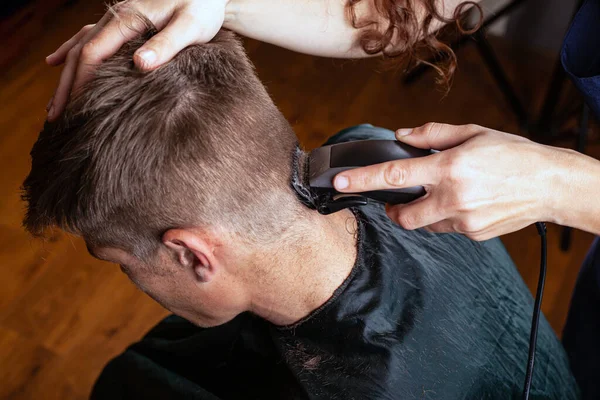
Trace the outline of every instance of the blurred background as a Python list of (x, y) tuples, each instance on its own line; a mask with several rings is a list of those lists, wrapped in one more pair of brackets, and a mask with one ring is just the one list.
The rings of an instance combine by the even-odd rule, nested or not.
[[(116, 266), (89, 257), (81, 240), (63, 234), (43, 243), (32, 239), (20, 227), (24, 207), (19, 198), (19, 186), (29, 170), (29, 151), (45, 121), (45, 107), (57, 84), (60, 69), (46, 66), (43, 59), (86, 24), (97, 22), (103, 14), (105, 3), (95, 0), (5, 0), (0, 7), (0, 378), (0, 399), (84, 399), (105, 363), (146, 332), (168, 313), (136, 289)], [(557, 146), (578, 148), (593, 156), (600, 156), (596, 122), (587, 120), (580, 98), (556, 68), (557, 51), (578, 1), (545, 0), (499, 1), (483, 2), (487, 27), (474, 37), (449, 36), (456, 44), (459, 67), (451, 90), (447, 97), (435, 83), (435, 74), (426, 68), (408, 75), (402, 71), (385, 68), (379, 60), (334, 60), (300, 55), (249, 39), (244, 42), (259, 74), (277, 104), (295, 128), (302, 144), (309, 149), (318, 146), (329, 136), (347, 126), (366, 122), (392, 129), (417, 126), (430, 121), (458, 124), (474, 123), (522, 135)], [(578, 269), (593, 238), (590, 234), (551, 225), (549, 229), (548, 273), (543, 310), (557, 334), (561, 334)], [(529, 287), (534, 290), (538, 276), (540, 244), (536, 229), (531, 227), (502, 238)]]

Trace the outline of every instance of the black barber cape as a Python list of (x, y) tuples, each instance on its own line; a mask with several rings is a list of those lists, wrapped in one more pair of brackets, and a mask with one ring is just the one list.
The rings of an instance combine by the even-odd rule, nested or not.
[[(293, 327), (281, 328), (246, 312), (220, 327), (202, 329), (176, 316), (169, 317), (106, 366), (94, 387), (92, 399), (324, 399), (328, 400), (401, 399), (520, 399), (524, 380), (533, 303), (531, 295), (500, 241), (474, 242), (462, 236), (450, 234), (434, 235), (420, 230), (407, 232), (388, 219), (382, 205), (370, 205), (354, 211), (358, 221), (358, 257), (351, 274), (328, 302)], [(561, 345), (546, 320), (541, 318), (531, 399), (578, 399), (578, 391)], [(390, 132), (364, 125), (337, 134), (330, 142), (356, 139), (389, 137)]]

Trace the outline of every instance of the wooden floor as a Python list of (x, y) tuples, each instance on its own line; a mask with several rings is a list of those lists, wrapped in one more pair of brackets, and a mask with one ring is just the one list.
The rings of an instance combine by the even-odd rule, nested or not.
[[(94, 260), (87, 254), (81, 240), (63, 235), (45, 243), (31, 240), (20, 227), (23, 210), (18, 189), (29, 168), (29, 151), (45, 118), (44, 108), (55, 87), (60, 70), (46, 67), (43, 58), (84, 25), (99, 20), (103, 5), (98, 1), (76, 1), (46, 15), (24, 29), (19, 41), (1, 43), (16, 57), (0, 69), (0, 399), (86, 399), (90, 388), (104, 364), (166, 315), (166, 311), (134, 288), (116, 266)], [(319, 145), (326, 137), (347, 126), (367, 122), (390, 128), (411, 127), (433, 120), (454, 123), (476, 123), (517, 133), (515, 121), (472, 45), (459, 51), (460, 68), (452, 91), (444, 100), (430, 73), (409, 87), (402, 85), (399, 72), (381, 72), (381, 65), (374, 61), (337, 61), (303, 56), (248, 40), (247, 47), (260, 75), (277, 103), (294, 126), (303, 144), (309, 148)], [(549, 230), (549, 269), (543, 309), (555, 330), (560, 334), (579, 266), (593, 235), (575, 231), (572, 249), (564, 254), (557, 248), (559, 228), (551, 226)], [(502, 60), (531, 110), (539, 106), (551, 68), (550, 59), (517, 52), (505, 46), (500, 46)], [(537, 279), (540, 243), (533, 227), (503, 238), (526, 282), (533, 288)], [(15, 43), (30, 43), (25, 50), (11, 48)], [(591, 149), (598, 156), (600, 151), (596, 146)]]

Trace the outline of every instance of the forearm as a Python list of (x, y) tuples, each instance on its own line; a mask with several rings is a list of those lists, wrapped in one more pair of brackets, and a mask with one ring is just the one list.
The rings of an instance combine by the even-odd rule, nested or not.
[[(225, 27), (245, 36), (269, 43), (295, 51), (313, 55), (341, 58), (352, 58), (367, 57), (357, 40), (360, 31), (354, 28), (346, 10), (347, 0), (229, 0), (226, 10)], [(359, 20), (375, 18), (371, 0), (357, 3), (355, 11)], [(439, 0), (439, 7), (443, 7), (443, 15), (451, 18), (456, 7), (463, 0)], [(432, 23), (432, 29), (438, 29), (442, 23)]]
[(548, 193), (550, 211), (548, 220), (566, 226), (572, 227), (600, 235), (600, 161), (571, 150), (555, 149), (554, 159), (557, 165), (555, 174), (550, 185)]
[(226, 9), (225, 27), (245, 36), (299, 52), (321, 56), (327, 56), (343, 58), (364, 57), (364, 53), (356, 43), (357, 32), (347, 18), (345, 8), (346, 0), (230, 0)]

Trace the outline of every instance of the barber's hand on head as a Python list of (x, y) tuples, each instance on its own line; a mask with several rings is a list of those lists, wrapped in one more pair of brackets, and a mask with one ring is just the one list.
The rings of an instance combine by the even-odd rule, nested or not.
[(134, 63), (142, 70), (152, 70), (172, 59), (178, 52), (189, 45), (208, 42), (212, 39), (223, 25), (227, 0), (127, 0), (116, 4), (97, 24), (84, 26), (81, 30), (46, 58), (46, 62), (54, 67), (65, 63), (55, 94), (48, 104), (48, 120), (53, 121), (64, 110), (71, 92), (77, 89), (91, 77), (96, 65), (116, 53), (123, 44), (137, 35), (136, 29), (140, 28), (140, 21), (134, 17), (133, 11), (143, 14), (161, 31), (137, 51), (134, 56)]
[[(335, 178), (334, 184), (340, 192), (357, 192), (419, 186), (426, 187), (426, 195), (408, 204), (386, 206), (387, 216), (406, 229), (424, 228), (434, 232), (459, 232), (475, 240), (484, 240), (518, 230), (537, 221), (550, 221), (549, 216), (553, 194), (550, 188), (557, 171), (552, 167), (561, 156), (560, 150), (537, 144), (524, 138), (474, 125), (457, 126), (435, 123), (430, 123), (418, 128), (398, 130), (396, 134), (398, 140), (415, 147), (442, 150), (429, 156), (389, 162), (344, 172)], [(347, 186), (343, 185), (343, 177), (347, 178)]]

